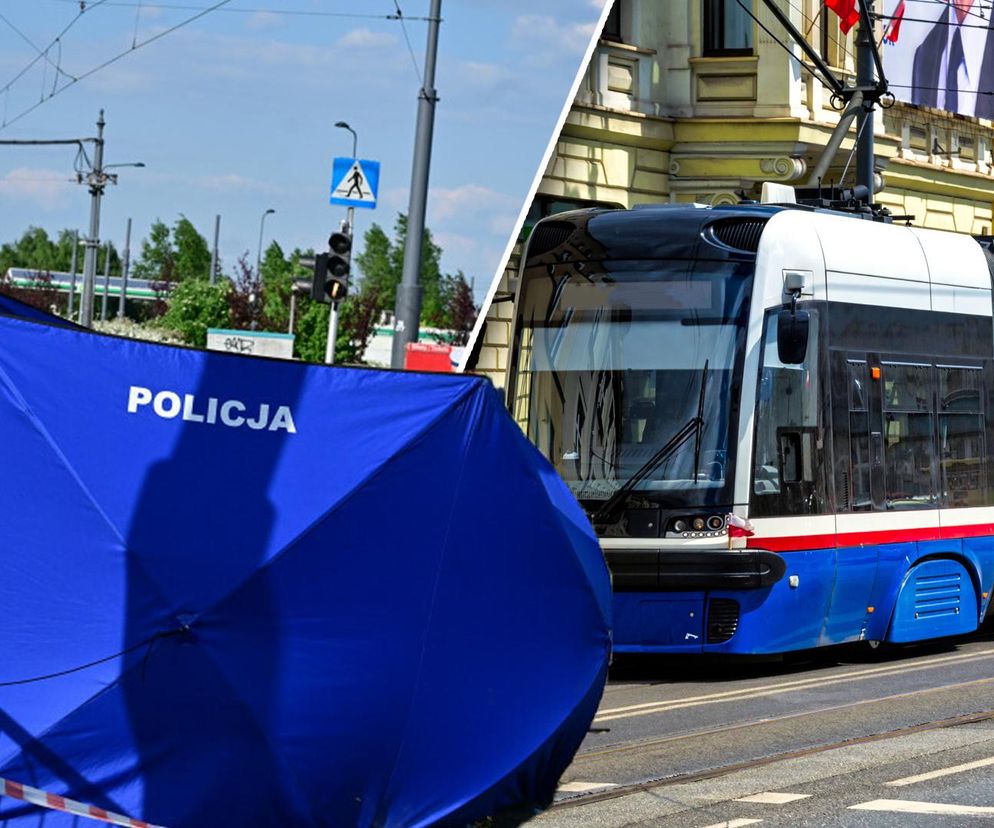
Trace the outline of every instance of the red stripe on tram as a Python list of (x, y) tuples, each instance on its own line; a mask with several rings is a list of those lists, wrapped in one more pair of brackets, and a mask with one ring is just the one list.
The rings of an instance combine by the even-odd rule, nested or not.
[(910, 529), (878, 530), (872, 531), (776, 537), (767, 537), (755, 536), (750, 538), (748, 544), (749, 548), (758, 548), (778, 552), (852, 547), (873, 545), (959, 539), (994, 535), (994, 524), (985, 523), (971, 525), (947, 527), (926, 527)]

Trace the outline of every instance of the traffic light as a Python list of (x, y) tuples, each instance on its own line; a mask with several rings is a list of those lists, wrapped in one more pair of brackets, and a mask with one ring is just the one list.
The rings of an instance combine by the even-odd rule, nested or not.
[(314, 260), (314, 275), (311, 287), (311, 300), (329, 303), (336, 303), (344, 299), (348, 290), (352, 241), (351, 235), (346, 231), (333, 232), (329, 238), (330, 253), (317, 254)]
[(344, 298), (347, 293), (350, 270), (350, 264), (352, 245), (352, 237), (346, 229), (338, 232), (333, 232), (329, 238), (328, 273), (328, 284), (326, 291), (331, 301), (337, 302)]
[(313, 301), (325, 302), (329, 302), (329, 298), (325, 291), (328, 280), (328, 253), (323, 253), (315, 256), (313, 267), (314, 274), (311, 286), (311, 292), (310, 296)]

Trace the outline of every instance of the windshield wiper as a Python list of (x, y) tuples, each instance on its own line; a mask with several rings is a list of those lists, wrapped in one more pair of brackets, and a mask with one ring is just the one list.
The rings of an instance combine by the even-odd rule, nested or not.
[(606, 522), (612, 515), (617, 507), (638, 484), (667, 459), (691, 437), (695, 437), (694, 467), (693, 472), (695, 484), (697, 480), (697, 469), (699, 465), (700, 443), (704, 425), (703, 417), (706, 385), (709, 361), (705, 361), (701, 377), (701, 384), (697, 414), (681, 427), (679, 431), (645, 462), (590, 518), (593, 524)]

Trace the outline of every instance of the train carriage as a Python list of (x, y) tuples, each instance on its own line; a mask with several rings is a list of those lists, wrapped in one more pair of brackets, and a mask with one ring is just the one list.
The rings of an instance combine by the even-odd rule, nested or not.
[(994, 423), (994, 345), (990, 255), (970, 236), (896, 225), (873, 215), (790, 205), (743, 205), (716, 208), (670, 205), (621, 210), (589, 210), (555, 215), (535, 225), (519, 280), (506, 395), (512, 415), (570, 485), (598, 532), (613, 579), (616, 652), (772, 653), (859, 640), (905, 642), (972, 632), (986, 613), (994, 580)]

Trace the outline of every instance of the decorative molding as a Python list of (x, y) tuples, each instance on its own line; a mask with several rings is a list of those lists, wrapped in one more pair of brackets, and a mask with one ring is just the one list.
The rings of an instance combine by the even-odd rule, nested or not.
[(804, 159), (792, 157), (777, 157), (775, 158), (764, 158), (760, 160), (760, 167), (763, 172), (772, 174), (785, 181), (795, 181), (803, 177), (807, 170), (807, 164)]
[(799, 181), (805, 177), (808, 167), (806, 160), (798, 157), (758, 155), (737, 152), (707, 153), (672, 153), (670, 159), (669, 171), (672, 176), (706, 180), (711, 179), (763, 181), (772, 180), (786, 183)]

